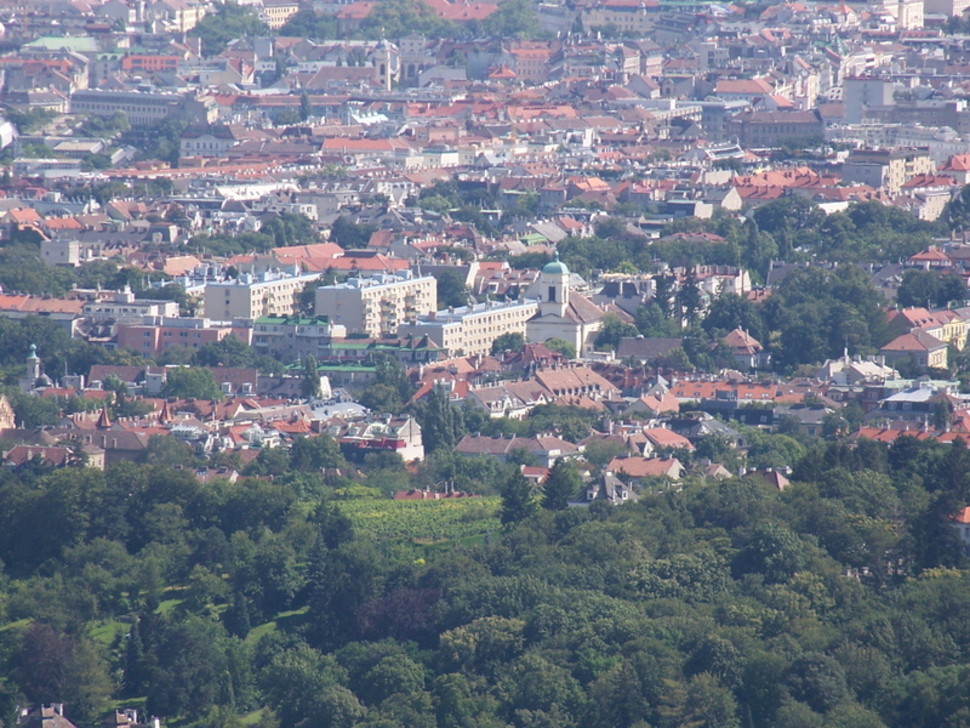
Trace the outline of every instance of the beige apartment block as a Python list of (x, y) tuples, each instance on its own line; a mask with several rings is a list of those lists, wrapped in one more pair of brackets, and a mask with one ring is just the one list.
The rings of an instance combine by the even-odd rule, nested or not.
[(229, 320), (241, 318), (254, 319), (265, 316), (290, 316), (294, 311), (294, 306), (305, 285), (320, 278), (318, 273), (294, 275), (274, 271), (256, 275), (243, 273), (238, 279), (209, 283), (204, 288), (204, 311), (207, 318), (218, 320)]
[(281, 27), (293, 16), (300, 10), (300, 3), (295, 0), (263, 0), (262, 7), (261, 16), (268, 26), (273, 30), (277, 30)]
[(506, 303), (486, 302), (466, 307), (439, 311), (424, 319), (401, 329), (401, 335), (427, 336), (437, 344), (448, 351), (450, 356), (489, 354), (494, 340), (503, 334), (514, 333), (526, 334), (527, 322), (539, 311), (539, 301), (531, 299)]
[(880, 149), (876, 150), (852, 150), (842, 167), (842, 181), (866, 184), (877, 189), (882, 189), (892, 195), (898, 195), (905, 181), (917, 175), (930, 174), (935, 170), (935, 166), (926, 149)]
[(430, 276), (413, 276), (408, 270), (398, 275), (388, 274), (363, 278), (352, 278), (343, 283), (319, 287), (316, 292), (315, 311), (318, 316), (327, 316), (333, 324), (343, 325), (349, 333), (364, 333), (372, 337), (394, 336), (401, 326), (415, 322), (422, 316), (433, 313), (436, 309), (437, 291), (437, 280)]

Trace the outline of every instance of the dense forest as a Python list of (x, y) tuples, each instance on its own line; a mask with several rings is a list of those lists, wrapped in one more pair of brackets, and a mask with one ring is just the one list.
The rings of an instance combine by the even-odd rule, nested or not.
[[(682, 488), (644, 492), (637, 503), (565, 509), (561, 492), (533, 492), (513, 467), (438, 451), (414, 473), (379, 457), (354, 476), (329, 438), (298, 441), (291, 452), (266, 451), (239, 482), (196, 480), (193, 470), (154, 464), (49, 472), (38, 468), (0, 475), (0, 661), (0, 714), (9, 726), (16, 704), (62, 700), (76, 725), (89, 728), (113, 705), (141, 707), (173, 726), (498, 727), (893, 728), (967, 726), (970, 713), (970, 585), (964, 549), (947, 517), (970, 499), (970, 450), (924, 443), (904, 435), (894, 444), (823, 442), (802, 451), (787, 489), (778, 493), (754, 476), (718, 482), (690, 481)], [(493, 484), (501, 497), (407, 504), (411, 511), (379, 510), (393, 500), (358, 500), (405, 484), (423, 488), (445, 477), (487, 493)]]

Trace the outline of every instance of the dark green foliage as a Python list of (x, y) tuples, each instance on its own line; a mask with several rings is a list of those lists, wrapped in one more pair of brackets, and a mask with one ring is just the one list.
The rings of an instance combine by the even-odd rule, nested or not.
[(401, 412), (413, 394), (413, 388), (404, 369), (395, 359), (386, 356), (378, 359), (374, 381), (361, 394), (357, 401), (372, 411), (396, 414)]
[(917, 306), (924, 307), (945, 307), (952, 301), (962, 302), (968, 298), (967, 287), (961, 276), (952, 272), (909, 270), (904, 273), (902, 281), (897, 291), (896, 301), (899, 305), (905, 307)]
[(539, 24), (535, 6), (525, 0), (508, 0), (499, 6), (499, 10), (488, 17), (483, 24), (484, 32), (491, 36), (505, 39), (514, 37), (532, 39), (538, 37), (540, 33)]
[(206, 15), (189, 33), (201, 39), (203, 55), (209, 57), (222, 52), (228, 43), (235, 39), (269, 34), (269, 27), (259, 19), (258, 14), (250, 7), (244, 7), (232, 2), (226, 2), (218, 7), (217, 13)]
[[(429, 726), (499, 728), (532, 726), (770, 728), (785, 726), (896, 728), (962, 725), (969, 710), (967, 653), (970, 649), (970, 573), (949, 516), (970, 500), (970, 455), (961, 442), (947, 447), (904, 436), (891, 445), (833, 439), (793, 448), (786, 437), (745, 432), (755, 460), (796, 459), (791, 484), (781, 493), (754, 476), (709, 483), (686, 479), (681, 489), (642, 495), (636, 504), (562, 508), (564, 498), (578, 483), (571, 465), (556, 465), (543, 493), (534, 491), (510, 464), (458, 456), (443, 446), (413, 474), (385, 461), (359, 475), (342, 461), (335, 443), (325, 437), (297, 440), (292, 452), (262, 452), (251, 466), (267, 478), (199, 482), (190, 470), (120, 462), (104, 471), (0, 472), (0, 665), (0, 706), (7, 710), (26, 700), (63, 700), (79, 728), (94, 728), (110, 703), (147, 697), (147, 708), (181, 724), (226, 725), (265, 708), (262, 719), (282, 726)], [(348, 496), (391, 478), (417, 486), (447, 480), (474, 491), (501, 483), (504, 528), (457, 544), (359, 535), (341, 512)], [(569, 408), (539, 408), (535, 422), (570, 428), (583, 420)], [(413, 506), (465, 506), (471, 519), (480, 504), (462, 500)], [(100, 638), (117, 624), (117, 637)]]
[(525, 344), (524, 336), (520, 333), (507, 333), (499, 336), (492, 342), (491, 353), (494, 356), (501, 356), (505, 351), (517, 352), (522, 350)]
[(536, 510), (536, 500), (533, 495), (529, 481), (517, 471), (505, 483), (501, 491), (502, 501), (501, 520), (503, 524), (514, 524), (531, 516)]
[(95, 723), (108, 705), (108, 700), (113, 690), (105, 662), (97, 649), (89, 640), (70, 637), (43, 623), (34, 623), (22, 633), (19, 651), (15, 658), (16, 679), (27, 699), (34, 703), (65, 702), (69, 705), (68, 716), (79, 724), (88, 725)]
[(457, 308), (468, 305), (469, 290), (465, 282), (465, 274), (460, 270), (447, 270), (437, 276), (437, 306), (440, 311), (451, 307)]
[(345, 216), (340, 216), (331, 225), (330, 239), (345, 249), (361, 249), (366, 247), (371, 236), (376, 230), (375, 226), (355, 223)]
[(337, 37), (337, 26), (335, 16), (318, 14), (310, 8), (303, 8), (286, 22), (278, 31), (280, 36), (289, 37), (303, 37), (313, 40), (324, 40)]
[(62, 267), (48, 265), (40, 261), (38, 248), (31, 243), (7, 244), (0, 252), (0, 284), (5, 292), (61, 296), (72, 287), (74, 276), (70, 270)]
[(316, 359), (311, 356), (307, 356), (303, 361), (301, 387), (301, 396), (308, 399), (318, 397), (321, 392), (321, 380)]
[(947, 204), (942, 217), (952, 231), (961, 231), (966, 229), (970, 223), (970, 185), (966, 185), (961, 190), (958, 196)]
[(274, 214), (263, 221), (259, 234), (271, 237), (274, 246), (278, 247), (300, 245), (308, 245), (319, 241), (311, 220), (301, 213), (285, 213)]
[(190, 363), (198, 366), (215, 367), (219, 366), (228, 367), (250, 367), (257, 368), (262, 372), (274, 374), (282, 372), (283, 368), (280, 362), (267, 356), (259, 354), (254, 348), (242, 342), (234, 336), (227, 336), (219, 341), (206, 344), (194, 351)]
[(179, 620), (163, 622), (153, 646), (159, 665), (153, 672), (146, 703), (148, 710), (158, 714), (181, 714), (196, 718), (201, 717), (213, 706), (232, 706), (236, 698), (251, 678), (246, 662), (234, 660), (234, 653), (243, 647), (227, 635), (219, 623), (194, 616), (189, 616)]
[(438, 388), (433, 388), (431, 392), (422, 400), (418, 416), (422, 431), (422, 440), (427, 453), (443, 448), (451, 449), (458, 443), (465, 431), (464, 421), (461, 410), (450, 403), (448, 393)]
[(418, 33), (430, 38), (454, 37), (458, 33), (455, 24), (450, 21), (439, 18), (429, 6), (417, 0), (387, 0), (376, 7), (361, 24), (361, 32), (370, 37), (384, 36), (397, 39), (412, 33)]
[(626, 323), (614, 314), (608, 314), (604, 317), (602, 328), (594, 341), (596, 349), (609, 349), (614, 350), (619, 346), (619, 342), (622, 337), (636, 336), (638, 332), (637, 328), (631, 324)]
[(569, 501), (577, 497), (583, 483), (580, 473), (574, 465), (564, 459), (560, 459), (553, 465), (543, 486), (543, 496), (542, 503), (543, 507), (549, 510), (562, 510), (566, 508)]
[(341, 455), (339, 446), (332, 438), (324, 435), (316, 437), (302, 437), (295, 440), (291, 449), (289, 466), (298, 471), (304, 472), (318, 470), (325, 468), (335, 468), (344, 467), (346, 463)]
[(193, 398), (212, 400), (221, 400), (223, 396), (219, 386), (210, 370), (204, 368), (182, 367), (176, 367), (167, 369), (163, 393), (166, 397)]
[(551, 338), (546, 341), (545, 344), (550, 350), (561, 354), (567, 359), (575, 359), (577, 355), (575, 344), (560, 338)]
[(883, 304), (865, 272), (854, 266), (844, 266), (831, 271), (814, 268), (800, 268), (790, 273), (776, 294), (763, 304), (761, 311), (767, 331), (778, 331), (779, 343), (774, 355), (776, 364), (783, 367), (793, 367), (799, 364), (817, 362), (836, 357), (847, 347), (850, 352), (871, 352), (888, 342), (890, 338), (883, 310)]
[(3, 113), (6, 118), (17, 127), (18, 131), (22, 134), (28, 134), (36, 132), (56, 117), (54, 113), (45, 109), (37, 108), (32, 108), (28, 110), (23, 110), (11, 108), (5, 108)]

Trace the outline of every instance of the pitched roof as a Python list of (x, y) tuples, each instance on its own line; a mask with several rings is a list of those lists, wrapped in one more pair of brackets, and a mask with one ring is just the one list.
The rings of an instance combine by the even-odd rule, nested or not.
[(645, 428), (643, 434), (655, 447), (662, 448), (680, 448), (688, 450), (693, 450), (694, 448), (691, 442), (685, 437), (663, 427)]
[(684, 467), (677, 458), (659, 458), (627, 457), (625, 458), (614, 458), (607, 466), (606, 471), (613, 473), (621, 472), (633, 478), (670, 476), (678, 479)]
[(887, 352), (925, 352), (934, 351), (947, 346), (947, 344), (922, 330), (917, 329), (909, 333), (901, 335), (884, 346), (880, 351)]
[(754, 354), (761, 352), (764, 348), (760, 342), (745, 331), (740, 328), (736, 328), (724, 337), (724, 342), (737, 353)]

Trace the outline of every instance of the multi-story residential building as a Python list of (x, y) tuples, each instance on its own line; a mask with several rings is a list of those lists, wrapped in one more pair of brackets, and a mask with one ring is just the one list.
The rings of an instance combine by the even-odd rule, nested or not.
[(462, 355), (488, 354), (495, 339), (504, 334), (515, 333), (526, 334), (527, 322), (539, 311), (539, 302), (532, 298), (508, 303), (484, 302), (470, 306), (439, 311), (402, 329), (402, 333), (418, 336), (426, 335), (434, 342), (448, 351), (450, 355)]
[(929, 14), (941, 14), (953, 17), (954, 16), (958, 17), (962, 15), (964, 11), (970, 8), (970, 0), (924, 0), (924, 13)]
[(883, 109), (892, 107), (894, 103), (893, 84), (890, 79), (867, 76), (845, 77), (843, 84), (844, 123), (857, 124), (867, 118), (867, 111), (872, 108)]
[(84, 305), (83, 314), (86, 319), (94, 323), (100, 324), (140, 320), (145, 316), (168, 317), (176, 318), (179, 314), (179, 304), (173, 300), (137, 299), (132, 291), (126, 287), (126, 290), (111, 293), (107, 296), (94, 294)]
[(316, 292), (315, 307), (316, 314), (328, 316), (333, 323), (345, 326), (347, 331), (353, 333), (364, 333), (373, 337), (394, 335), (400, 326), (415, 322), (422, 316), (433, 313), (436, 309), (437, 287), (436, 279), (430, 276), (415, 277), (407, 270), (398, 275), (388, 274), (364, 278), (352, 278), (343, 283), (319, 287)]
[(73, 337), (77, 329), (77, 325), (81, 317), (84, 305), (83, 301), (22, 294), (6, 294), (0, 293), (0, 316), (14, 320), (21, 320), (33, 316), (37, 316), (52, 322), (68, 331)]
[(238, 279), (206, 283), (204, 291), (204, 311), (206, 317), (219, 320), (246, 319), (255, 319), (265, 316), (290, 316), (294, 311), (297, 298), (307, 284), (319, 279), (319, 273), (303, 274), (288, 274), (281, 271), (271, 271), (256, 275), (242, 273)]
[(388, 417), (379, 420), (369, 419), (362, 422), (347, 424), (337, 428), (331, 428), (330, 433), (338, 442), (344, 455), (350, 460), (359, 461), (368, 454), (378, 452), (396, 452), (407, 462), (423, 460), (425, 455), (421, 428), (414, 416)]
[(926, 151), (921, 149), (901, 149), (897, 150), (853, 150), (842, 166), (842, 177), (844, 181), (866, 184), (877, 189), (883, 189), (891, 195), (897, 195), (906, 181), (916, 175), (933, 173), (935, 166), (932, 159)]
[(178, 67), (180, 60), (179, 56), (173, 55), (130, 54), (124, 56), (121, 61), (121, 68), (123, 71), (136, 73), (145, 72), (174, 72)]
[(880, 354), (885, 357), (886, 362), (893, 365), (906, 364), (923, 368), (943, 369), (947, 368), (948, 352), (947, 343), (924, 331), (917, 328), (908, 333), (897, 337), (880, 349)]
[(740, 113), (729, 120), (727, 124), (727, 135), (747, 147), (771, 146), (787, 142), (807, 142), (811, 139), (821, 140), (824, 133), (824, 122), (817, 111), (748, 111)]
[(502, 58), (502, 64), (510, 68), (518, 78), (526, 82), (537, 83), (545, 82), (549, 77), (551, 66), (551, 60), (556, 50), (547, 43), (535, 42), (524, 42), (514, 41), (503, 47)]
[(627, 35), (639, 37), (648, 35), (653, 29), (659, 14), (660, 5), (646, 3), (635, 0), (597, 0), (597, 2), (591, 3), (582, 8), (580, 18), (584, 29), (591, 31), (606, 27), (614, 27)]
[(137, 323), (119, 323), (117, 327), (117, 345), (147, 356), (156, 355), (176, 346), (197, 349), (209, 343), (215, 343), (231, 335), (245, 343), (250, 343), (251, 330), (248, 326), (235, 325), (231, 322), (213, 321), (203, 318), (187, 318), (153, 317)]
[(191, 30), (205, 17), (207, 10), (207, 4), (201, 0), (157, 0), (153, 3), (150, 3), (145, 11), (145, 15), (161, 25), (163, 29), (184, 33)]
[(312, 317), (294, 316), (263, 316), (254, 321), (252, 336), (252, 345), (259, 353), (287, 360), (296, 360), (311, 356), (319, 359), (327, 357), (334, 337), (343, 337), (347, 331), (344, 326), (334, 324), (325, 316)]
[[(180, 139), (180, 157), (202, 156), (209, 157), (216, 157), (224, 155), (227, 151), (240, 143), (245, 135), (235, 127), (223, 125), (208, 126), (186, 129)], [(238, 137), (236, 131), (240, 132)]]
[(276, 30), (283, 26), (286, 22), (300, 10), (300, 3), (296, 0), (262, 0), (262, 8), (260, 15), (263, 20), (272, 30)]

